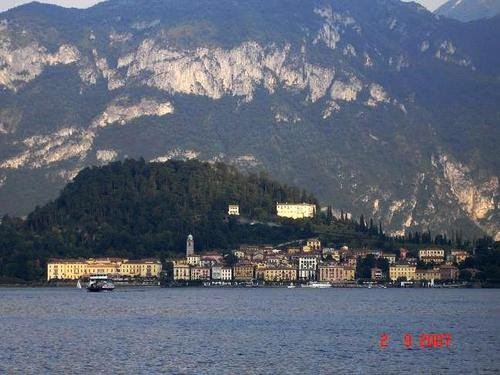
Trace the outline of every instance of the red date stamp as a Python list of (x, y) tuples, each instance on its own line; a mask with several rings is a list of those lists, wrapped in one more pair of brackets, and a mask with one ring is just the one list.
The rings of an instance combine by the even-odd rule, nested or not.
[[(414, 339), (414, 335), (410, 333), (405, 333), (402, 338), (402, 344), (406, 349), (410, 349), (416, 347), (421, 349), (430, 348), (450, 348), (452, 341), (452, 335), (449, 333), (422, 333)], [(381, 349), (385, 349), (389, 347), (390, 341), (390, 337), (388, 333), (381, 333), (379, 340), (379, 346)]]

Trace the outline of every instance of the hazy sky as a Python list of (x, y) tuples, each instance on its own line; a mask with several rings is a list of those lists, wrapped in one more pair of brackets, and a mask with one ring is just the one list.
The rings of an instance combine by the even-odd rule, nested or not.
[[(74, 7), (85, 8), (97, 3), (101, 0), (39, 0), (40, 2), (47, 3), (56, 4), (67, 7)], [(0, 0), (0, 12), (21, 4), (30, 2), (33, 0)], [(418, 2), (429, 8), (432, 11), (447, 0), (415, 0)]]

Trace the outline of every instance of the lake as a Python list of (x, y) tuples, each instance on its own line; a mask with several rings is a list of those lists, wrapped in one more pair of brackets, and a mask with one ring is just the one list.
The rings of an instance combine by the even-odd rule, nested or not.
[[(108, 373), (125, 374), (142, 373), (209, 374), (318, 374), (466, 373), (491, 374), (500, 372), (500, 290), (474, 289), (374, 289), (185, 288), (117, 288), (113, 293), (93, 293), (71, 288), (0, 288), (0, 373), (16, 374), (75, 373)], [(424, 333), (449, 333), (452, 339), (449, 348), (419, 348), (419, 335)], [(403, 337), (407, 333), (414, 338), (410, 349), (405, 348)], [(383, 333), (388, 335), (387, 348), (380, 348), (380, 338)]]

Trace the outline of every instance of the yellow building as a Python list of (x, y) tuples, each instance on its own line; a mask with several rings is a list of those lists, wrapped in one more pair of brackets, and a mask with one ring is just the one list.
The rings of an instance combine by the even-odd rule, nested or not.
[[(321, 241), (317, 238), (311, 238), (306, 241), (306, 246), (302, 249), (305, 251), (321, 250)], [(307, 250), (304, 249), (308, 248), (307, 249)]]
[(441, 274), (439, 268), (433, 268), (435, 269), (424, 270), (420, 270), (420, 269), (416, 270), (415, 276), (415, 280), (423, 281), (440, 280), (441, 278)]
[(263, 277), (264, 281), (271, 282), (292, 282), (297, 280), (297, 269), (289, 267), (277, 267), (275, 268), (268, 268), (264, 269), (263, 273)]
[(277, 215), (280, 217), (284, 217), (294, 219), (298, 219), (311, 218), (315, 216), (316, 210), (316, 206), (313, 204), (303, 203), (297, 204), (281, 203), (277, 203)]
[(318, 280), (322, 282), (338, 282), (353, 281), (355, 278), (355, 270), (353, 267), (341, 265), (329, 264), (323, 264), (318, 267)]
[(254, 277), (254, 265), (250, 263), (237, 263), (233, 268), (233, 270), (234, 280), (239, 281), (252, 281)]
[(50, 260), (47, 264), (47, 280), (56, 279), (78, 279), (83, 276), (87, 274), (87, 266), (86, 261), (82, 259), (77, 259), (57, 260), (53, 259), (55, 260)]
[(176, 261), (172, 262), (172, 279), (175, 281), (189, 281), (191, 276), (190, 271), (191, 267), (185, 262), (181, 262)]
[(74, 280), (93, 274), (105, 274), (112, 275), (116, 277), (159, 277), (162, 269), (161, 261), (149, 259), (139, 260), (130, 260), (119, 258), (100, 258), (92, 259), (51, 259), (47, 264), (47, 280), (57, 279), (68, 280)]
[(404, 277), (408, 281), (415, 280), (416, 274), (416, 266), (407, 264), (396, 264), (394, 265), (390, 265), (389, 270), (389, 276), (392, 281), (396, 281), (399, 279)]
[(155, 277), (159, 277), (162, 270), (162, 266), (160, 260), (148, 259), (142, 260), (128, 260), (122, 263), (120, 267), (119, 274), (126, 277), (141, 277), (146, 278)]

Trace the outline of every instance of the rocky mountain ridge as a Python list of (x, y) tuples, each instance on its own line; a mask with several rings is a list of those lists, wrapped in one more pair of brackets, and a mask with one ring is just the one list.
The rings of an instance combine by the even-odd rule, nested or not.
[(304, 2), (288, 0), (257, 1), (250, 5), (242, 2), (110, 0), (87, 10), (71, 10), (34, 3), (0, 14), (0, 125), (0, 211), (21, 214), (57, 195), (57, 190), (85, 166), (132, 156), (161, 161), (177, 158), (228, 162), (244, 170), (265, 169), (283, 181), (308, 188), (327, 204), (380, 218), (395, 234), (409, 229), (429, 227), (444, 231), (458, 224), (467, 234), (500, 236), (498, 213), (498, 155), (492, 152), (499, 139), (499, 64), (500, 56), (493, 48), (500, 24), (494, 19), (480, 25), (463, 25), (437, 18), (418, 5), (389, 0), (349, 2), (345, 0)]

